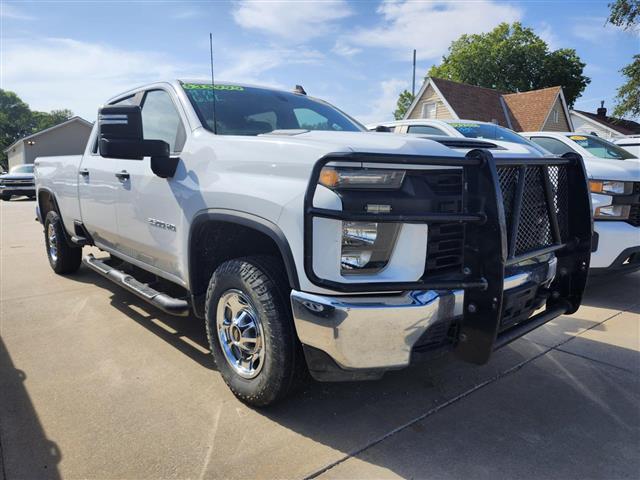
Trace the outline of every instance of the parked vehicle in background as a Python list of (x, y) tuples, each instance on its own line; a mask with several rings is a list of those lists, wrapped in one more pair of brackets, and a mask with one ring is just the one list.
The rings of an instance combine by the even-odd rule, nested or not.
[(614, 142), (617, 145), (621, 147), (629, 152), (637, 158), (640, 158), (640, 135), (632, 135), (621, 138), (615, 139)]
[(33, 199), (35, 196), (34, 165), (29, 164), (15, 166), (9, 172), (0, 176), (0, 198), (5, 201), (9, 201), (14, 196), (26, 196)]
[(465, 120), (450, 120), (416, 119), (414, 120), (401, 120), (367, 125), (367, 130), (374, 131), (379, 127), (386, 127), (393, 133), (419, 135), (428, 138), (432, 136), (445, 136), (489, 141), (512, 153), (526, 153), (543, 156), (549, 153), (513, 131), (493, 123)]
[(568, 132), (523, 132), (524, 136), (556, 155), (571, 153), (578, 153), (583, 157), (590, 183), (591, 190), (595, 231), (598, 235), (597, 250), (592, 255), (591, 266), (594, 274), (628, 272), (640, 270), (640, 161), (632, 154), (621, 147), (599, 137)]
[[(187, 316), (190, 311), (204, 320), (213, 357), (224, 380), (239, 399), (254, 405), (268, 405), (287, 395), (307, 369), (319, 381), (379, 379), (384, 373), (453, 349), (464, 361), (487, 363), (493, 351), (560, 315), (577, 311), (586, 281), (593, 235), (586, 175), (581, 158), (495, 157), (488, 148), (464, 153), (437, 142), (408, 136), (374, 134), (331, 105), (303, 94), (236, 84), (211, 84), (181, 81), (150, 84), (114, 97), (102, 108), (83, 155), (37, 158), (38, 218), (43, 222), (48, 260), (54, 272), (67, 275), (80, 267), (83, 245), (94, 245), (110, 254), (109, 258), (83, 257), (84, 264), (171, 315)], [(508, 206), (498, 203), (504, 195), (513, 200)]]
[(620, 146), (609, 141), (594, 135), (583, 134), (571, 132), (553, 132), (546, 131), (542, 132), (523, 132), (522, 135), (552, 153), (557, 155), (561, 155), (567, 152), (574, 152), (579, 154), (584, 158), (592, 158), (608, 160), (640, 160), (635, 155)]

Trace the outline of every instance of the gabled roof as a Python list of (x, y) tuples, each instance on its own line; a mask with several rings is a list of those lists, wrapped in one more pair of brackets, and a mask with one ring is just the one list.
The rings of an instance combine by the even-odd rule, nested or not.
[(6, 153), (10, 150), (16, 145), (27, 140), (34, 138), (44, 133), (49, 132), (56, 129), (69, 124), (73, 122), (79, 121), (91, 128), (93, 124), (79, 116), (75, 116), (67, 120), (58, 124), (48, 128), (24, 137), (17, 140), (6, 148), (3, 152)]
[(504, 94), (503, 97), (515, 122), (514, 126), (517, 130), (526, 131), (537, 131), (542, 130), (552, 108), (561, 93), (561, 87), (557, 86), (527, 92)]
[(607, 116), (600, 116), (596, 114), (584, 111), (576, 110), (572, 110), (572, 112), (590, 121), (598, 123), (623, 135), (629, 135), (640, 134), (640, 123), (633, 121)]
[(493, 89), (466, 84), (449, 80), (432, 77), (427, 79), (407, 111), (404, 118), (408, 118), (418, 105), (427, 87), (432, 86), (445, 105), (451, 112), (454, 118), (464, 118), (479, 121), (494, 122), (517, 131), (534, 130), (542, 130), (551, 112), (555, 102), (559, 100), (570, 128), (572, 128), (570, 116), (562, 90), (560, 86), (519, 93), (508, 93)]
[(493, 89), (466, 84), (438, 78), (430, 78), (460, 119), (465, 118), (481, 121), (491, 122), (496, 121), (501, 125), (508, 127), (510, 124), (501, 101), (502, 92)]

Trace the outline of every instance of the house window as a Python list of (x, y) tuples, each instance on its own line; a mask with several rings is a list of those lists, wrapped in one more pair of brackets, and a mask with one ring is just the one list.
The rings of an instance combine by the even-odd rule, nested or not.
[(437, 103), (435, 102), (426, 102), (422, 104), (422, 113), (421, 117), (424, 118), (430, 118), (435, 119), (436, 117), (436, 113)]
[(553, 122), (557, 124), (558, 122), (559, 124), (559, 114), (558, 110), (554, 110), (553, 113)]

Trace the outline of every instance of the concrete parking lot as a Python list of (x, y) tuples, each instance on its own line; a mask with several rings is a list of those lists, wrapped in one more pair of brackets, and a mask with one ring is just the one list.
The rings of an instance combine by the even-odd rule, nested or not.
[(46, 261), (41, 226), (34, 221), (34, 202), (17, 200), (0, 204), (0, 456), (2, 476), (7, 479), (276, 478), (542, 478), (639, 478), (640, 470), (640, 275), (636, 274), (591, 285), (579, 313), (556, 320), (497, 353), (489, 364), (479, 368), (445, 357), (430, 364), (387, 374), (383, 380), (369, 383), (311, 384), (275, 408), (254, 410), (237, 401), (225, 386), (209, 356), (203, 323), (195, 318), (174, 318), (163, 314), (85, 268), (68, 278), (54, 275)]

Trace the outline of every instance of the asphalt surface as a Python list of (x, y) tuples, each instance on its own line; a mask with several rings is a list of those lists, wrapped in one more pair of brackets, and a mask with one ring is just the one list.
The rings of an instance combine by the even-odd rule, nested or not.
[(488, 365), (477, 367), (445, 357), (429, 364), (388, 374), (378, 382), (330, 384), (312, 383), (277, 407), (256, 411), (237, 401), (224, 385), (209, 355), (203, 323), (195, 318), (175, 318), (165, 315), (85, 268), (67, 278), (55, 275), (47, 264), (41, 226), (34, 221), (34, 201), (0, 202), (0, 476), (7, 479), (284, 478), (506, 478), (609, 479), (640, 478), (640, 275), (636, 274), (591, 285), (579, 313), (555, 320), (497, 353)]

